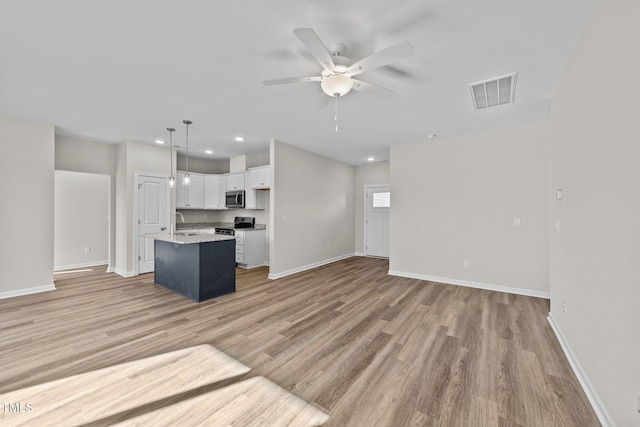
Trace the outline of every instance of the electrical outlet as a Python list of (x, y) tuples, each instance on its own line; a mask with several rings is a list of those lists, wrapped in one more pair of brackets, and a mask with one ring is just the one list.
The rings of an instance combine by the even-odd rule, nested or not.
[(287, 222), (288, 220), (288, 215), (283, 215), (282, 220), (283, 222)]
[(468, 268), (469, 266), (469, 262), (468, 260), (464, 260), (463, 263), (463, 268)]
[(521, 219), (519, 217), (515, 217), (513, 222), (514, 226), (519, 227), (521, 224)]
[(565, 314), (567, 314), (567, 305), (566, 301), (563, 301), (562, 306), (562, 312)]
[(84, 250), (85, 254), (87, 254), (91, 253), (91, 248), (89, 245), (87, 248), (86, 246)]

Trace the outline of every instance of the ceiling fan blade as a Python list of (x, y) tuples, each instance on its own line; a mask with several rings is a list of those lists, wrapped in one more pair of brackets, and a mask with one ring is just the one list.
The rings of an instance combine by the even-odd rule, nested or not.
[(414, 52), (413, 46), (408, 41), (404, 41), (366, 57), (352, 65), (348, 68), (344, 74), (350, 76), (354, 76), (369, 70), (384, 66), (391, 63), (411, 56)]
[(383, 87), (372, 83), (366, 82), (360, 80), (352, 79), (354, 83), (352, 89), (360, 91), (366, 91), (379, 94), (390, 95), (394, 93), (392, 90)]
[(324, 69), (329, 72), (333, 72), (335, 66), (330, 53), (312, 28), (299, 28), (294, 30), (295, 34)]
[(324, 93), (322, 93), (316, 104), (316, 110), (322, 110), (326, 109), (333, 98), (329, 96)]
[(291, 83), (310, 82), (321, 81), (323, 77), (317, 76), (311, 77), (298, 77), (284, 78), (271, 80), (263, 81), (263, 84), (268, 86), (271, 85), (287, 84)]

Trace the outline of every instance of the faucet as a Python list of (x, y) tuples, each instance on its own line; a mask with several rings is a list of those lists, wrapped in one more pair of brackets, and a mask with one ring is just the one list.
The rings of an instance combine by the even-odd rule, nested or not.
[(182, 212), (180, 212), (176, 211), (176, 212), (172, 214), (171, 228), (170, 232), (171, 236), (173, 236), (176, 226), (176, 218), (179, 214), (183, 223), (185, 222)]

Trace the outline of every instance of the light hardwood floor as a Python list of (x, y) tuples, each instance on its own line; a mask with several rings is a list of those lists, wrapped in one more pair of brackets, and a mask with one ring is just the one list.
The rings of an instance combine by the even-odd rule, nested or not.
[(253, 376), (262, 376), (329, 414), (326, 426), (600, 426), (566, 359), (546, 319), (549, 308), (547, 300), (389, 276), (387, 260), (355, 257), (275, 281), (267, 280), (267, 269), (238, 270), (236, 293), (198, 304), (153, 284), (152, 273), (126, 279), (99, 269), (87, 272), (55, 274), (58, 291), (0, 300), (0, 402), (2, 393), (206, 343), (248, 366)]

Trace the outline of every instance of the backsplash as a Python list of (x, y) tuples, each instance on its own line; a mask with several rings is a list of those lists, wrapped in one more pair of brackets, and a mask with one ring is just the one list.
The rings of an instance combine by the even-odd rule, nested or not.
[[(240, 216), (255, 217), (258, 224), (268, 224), (269, 220), (269, 213), (270, 205), (269, 194), (266, 194), (265, 201), (265, 210), (234, 209), (224, 210), (204, 210), (182, 209), (176, 209), (183, 214), (186, 223), (201, 222), (233, 222), (235, 216)], [(180, 221), (180, 217), (178, 215), (178, 221)]]

